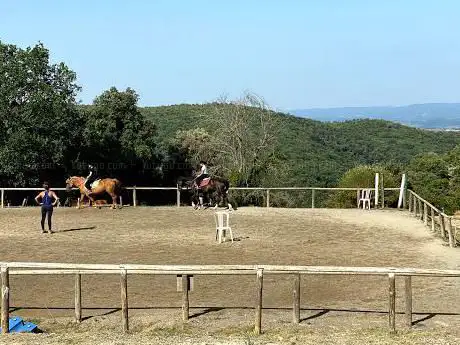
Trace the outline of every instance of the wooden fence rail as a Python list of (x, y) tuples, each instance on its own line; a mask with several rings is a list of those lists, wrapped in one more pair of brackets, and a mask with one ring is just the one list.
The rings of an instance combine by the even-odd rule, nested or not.
[[(448, 241), (450, 247), (457, 247), (457, 240), (455, 237), (455, 232), (452, 223), (452, 216), (447, 215), (417, 194), (411, 190), (408, 190), (409, 195), (408, 200), (409, 198), (408, 206), (409, 212), (413, 213), (415, 217), (419, 218), (427, 227), (430, 227), (431, 231), (435, 232), (438, 225), (439, 231), (441, 238)], [(436, 215), (438, 216), (438, 220), (436, 219)]]
[(122, 332), (129, 332), (128, 274), (176, 275), (181, 280), (182, 302), (182, 319), (186, 322), (189, 318), (190, 299), (189, 301), (190, 275), (202, 275), (251, 274), (256, 278), (255, 303), (254, 307), (255, 313), (254, 330), (256, 334), (262, 333), (263, 295), (263, 279), (268, 274), (287, 274), (293, 276), (293, 308), (293, 323), (299, 323), (301, 306), (300, 293), (300, 283), (301, 275), (351, 275), (386, 276), (388, 280), (388, 306), (389, 328), (391, 332), (396, 332), (396, 277), (403, 277), (405, 282), (405, 326), (412, 327), (412, 287), (411, 276), (448, 277), (460, 277), (460, 270), (447, 270), (385, 267), (352, 267), (330, 266), (291, 266), (269, 265), (146, 265), (128, 264), (124, 265), (92, 264), (35, 263), (20, 262), (0, 262), (2, 286), (1, 317), (2, 333), (8, 333), (11, 285), (10, 285), (9, 275), (31, 275), (40, 274), (73, 275), (75, 279), (75, 317), (77, 322), (81, 322), (82, 315), (81, 274), (120, 274), (121, 309), (122, 313)]
[[(246, 191), (258, 191), (265, 192), (265, 206), (270, 208), (270, 191), (311, 191), (311, 207), (316, 208), (316, 200), (317, 200), (315, 191), (354, 191), (358, 192), (364, 189), (369, 189), (369, 187), (350, 188), (322, 187), (230, 187), (229, 190), (239, 191), (237, 190)], [(189, 190), (186, 188), (182, 188), (178, 186), (174, 187), (144, 187), (132, 186), (130, 187), (125, 187), (124, 190), (130, 190), (132, 194), (132, 203), (133, 207), (137, 207), (138, 203), (138, 191), (146, 191), (165, 190), (176, 191), (176, 206), (181, 207), (181, 192)], [(3, 187), (5, 188), (0, 188), (0, 204), (1, 208), (5, 208), (5, 192), (10, 191), (41, 191), (42, 188)], [(381, 191), (399, 191), (399, 188), (383, 188)], [(56, 191), (65, 191), (67, 188), (52, 188)], [(384, 205), (384, 193), (382, 192), (382, 196), (381, 205)], [(78, 190), (77, 188), (73, 188), (73, 190)]]

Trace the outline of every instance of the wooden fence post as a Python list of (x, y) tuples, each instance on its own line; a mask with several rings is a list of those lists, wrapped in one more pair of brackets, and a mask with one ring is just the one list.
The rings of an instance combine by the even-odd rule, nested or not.
[(4, 196), (5, 192), (4, 189), (1, 189), (0, 192), (1, 196), (0, 194), (1, 204), (1, 208), (4, 208)]
[(75, 277), (75, 318), (77, 323), (80, 323), (82, 320), (82, 311), (81, 300), (82, 302), (81, 293), (81, 274), (76, 274)]
[(270, 206), (270, 191), (268, 188), (266, 191), (266, 207), (269, 208)]
[(379, 203), (379, 173), (376, 173), (375, 176), (375, 208), (377, 208)]
[(385, 199), (384, 194), (384, 176), (382, 173), (381, 178), (381, 207), (382, 209), (385, 208), (385, 202), (384, 204)]
[(10, 294), (9, 279), (9, 270), (8, 266), (1, 266), (1, 275), (2, 287), (1, 292), (2, 296), (1, 307), (1, 326), (3, 334), (9, 333), (9, 298)]
[(430, 210), (431, 208), (431, 229), (434, 233), (435, 229), (435, 215), (434, 210), (431, 206)]
[(177, 208), (178, 207), (180, 207), (181, 199), (181, 195), (180, 188), (179, 184), (177, 184), (176, 199)]
[(133, 189), (133, 207), (137, 207), (137, 195), (136, 186), (134, 186)]
[(301, 277), (300, 274), (295, 274), (294, 278), (293, 295), (293, 323), (297, 324), (300, 323), (300, 281)]
[(389, 280), (389, 324), (390, 330), (393, 334), (395, 331), (395, 301), (396, 303), (395, 274), (390, 272), (388, 276)]
[(445, 222), (444, 215), (442, 214), (439, 215), (440, 219), (441, 236), (444, 240), (446, 236), (445, 226)]
[(424, 217), (423, 215), (424, 221), (424, 225), (427, 226), (428, 224), (428, 207), (426, 203), (423, 203), (424, 207)]
[(129, 331), (128, 308), (128, 302), (127, 281), (127, 270), (122, 268), (121, 271), (121, 277), (120, 281), (121, 285), (121, 295), (122, 317), (122, 328), (124, 333), (126, 333)]
[(424, 215), (423, 208), (424, 203), (423, 201), (419, 199), (419, 206), (420, 216), (420, 220), (423, 220)]
[(412, 326), (412, 289), (411, 276), (405, 276), (405, 314), (406, 326), (409, 328), (413, 327)]
[(414, 200), (413, 198), (414, 204), (413, 202), (414, 210), (414, 216), (417, 217), (418, 215), (418, 201), (417, 197), (414, 196)]
[(312, 194), (311, 207), (314, 208), (315, 208), (315, 189), (312, 189)]
[(263, 300), (262, 302), (263, 294), (263, 270), (264, 269), (261, 268), (257, 269), (257, 290), (256, 299), (257, 303), (256, 308), (255, 329), (255, 333), (259, 335), (260, 333), (261, 335), (261, 326), (262, 316)]
[(186, 321), (189, 319), (189, 277), (186, 275), (182, 275), (182, 310), (183, 320)]
[(447, 228), (449, 241), (449, 247), (454, 248), (452, 247), (456, 247), (456, 241), (454, 233), (452, 227), (452, 221), (451, 217), (448, 217), (448, 224)]
[(410, 212), (414, 211), (413, 210), (413, 200), (412, 202), (413, 197), (412, 193), (409, 191), (408, 205), (409, 211)]

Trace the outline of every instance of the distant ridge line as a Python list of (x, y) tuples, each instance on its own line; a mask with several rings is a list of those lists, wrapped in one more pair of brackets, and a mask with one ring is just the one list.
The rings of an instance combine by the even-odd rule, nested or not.
[(406, 125), (429, 129), (451, 129), (455, 130), (460, 129), (460, 103), (426, 103), (422, 104), (414, 104), (398, 106), (385, 106), (345, 107), (316, 108), (288, 110), (288, 113), (296, 116), (310, 118), (316, 120), (330, 122), (339, 122), (358, 119), (378, 119), (396, 122)]

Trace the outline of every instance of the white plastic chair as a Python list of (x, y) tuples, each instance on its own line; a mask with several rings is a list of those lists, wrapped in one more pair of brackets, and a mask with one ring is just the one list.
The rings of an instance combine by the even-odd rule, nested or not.
[(363, 209), (366, 209), (366, 205), (367, 203), (367, 207), (370, 211), (371, 197), (371, 189), (364, 189), (360, 191), (360, 194), (358, 202), (358, 209), (360, 206), (362, 201), (363, 207)]
[(231, 227), (229, 225), (229, 218), (230, 214), (228, 212), (222, 211), (218, 211), (220, 212), (215, 212), (214, 215), (216, 226), (216, 241), (218, 238), (218, 243), (222, 243), (222, 239), (224, 239), (225, 241), (227, 229), (229, 231), (231, 240), (233, 243), (233, 235)]

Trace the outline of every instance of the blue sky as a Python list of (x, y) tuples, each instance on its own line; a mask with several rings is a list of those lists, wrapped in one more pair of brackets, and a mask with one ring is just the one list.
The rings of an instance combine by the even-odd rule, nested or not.
[(460, 1), (366, 0), (233, 0), (229, 1), (207, 0), (182, 1), (174, 0), (131, 1), (97, 0), (62, 1), (0, 0), (0, 40), (25, 47), (41, 41), (50, 49), (54, 63), (63, 61), (76, 72), (83, 90), (78, 99), (89, 104), (98, 94), (112, 86), (122, 89), (132, 87), (140, 94), (140, 105), (158, 105), (182, 103), (201, 103), (211, 101), (224, 94), (234, 98), (247, 89), (261, 95), (273, 108), (286, 109), (317, 107), (389, 105), (434, 102), (460, 102)]

